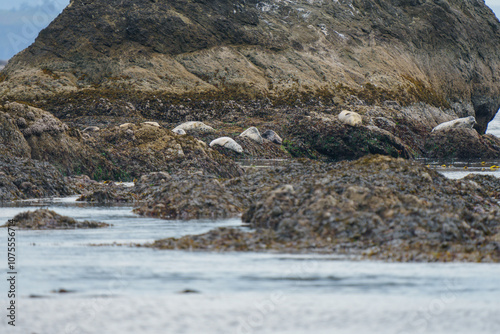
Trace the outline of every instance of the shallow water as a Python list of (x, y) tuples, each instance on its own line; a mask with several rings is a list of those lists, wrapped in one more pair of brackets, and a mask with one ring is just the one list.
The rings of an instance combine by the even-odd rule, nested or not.
[[(17, 231), (18, 253), (18, 321), (15, 329), (8, 327), (4, 315), (0, 325), (0, 333), (197, 333), (445, 333), (497, 333), (500, 326), (500, 288), (498, 281), (500, 266), (496, 264), (410, 264), (356, 261), (337, 256), (242, 253), (216, 253), (163, 251), (141, 248), (110, 246), (92, 247), (87, 244), (135, 243), (152, 241), (158, 238), (205, 232), (217, 226), (242, 226), (239, 219), (216, 221), (168, 221), (139, 217), (131, 213), (131, 207), (103, 207), (74, 203), (74, 197), (50, 203), (35, 203), (81, 220), (90, 219), (114, 224), (111, 228), (97, 230)], [(31, 201), (0, 208), (0, 224), (4, 223), (18, 213), (33, 208)], [(6, 230), (0, 230), (0, 253), (6, 254)], [(2, 304), (6, 305), (6, 281), (2, 280), (1, 288)], [(199, 293), (180, 294), (187, 289)], [(61, 289), (71, 291), (67, 293), (53, 293)]]

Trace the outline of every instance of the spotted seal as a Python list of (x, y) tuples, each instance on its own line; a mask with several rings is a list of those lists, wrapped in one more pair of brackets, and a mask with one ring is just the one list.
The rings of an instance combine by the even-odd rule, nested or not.
[(216, 145), (232, 150), (238, 153), (243, 153), (243, 149), (236, 141), (231, 138), (227, 137), (221, 137), (212, 141), (208, 146), (212, 147)]

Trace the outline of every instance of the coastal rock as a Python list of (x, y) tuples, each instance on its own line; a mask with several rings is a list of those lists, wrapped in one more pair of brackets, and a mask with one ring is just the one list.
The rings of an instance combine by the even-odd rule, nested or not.
[[(37, 38), (31, 46), (9, 60), (0, 77), (0, 96), (6, 99), (22, 101), (36, 100), (48, 110), (69, 109), (67, 114), (74, 115), (89, 109), (85, 103), (95, 101), (97, 108), (92, 113), (104, 115), (111, 111), (146, 112), (157, 115), (167, 114), (175, 106), (197, 105), (201, 101), (237, 101), (243, 98), (259, 98), (282, 102), (293, 107), (310, 98), (320, 98), (324, 101), (350, 101), (357, 106), (377, 104), (400, 114), (396, 103), (402, 107), (421, 102), (431, 106), (450, 109), (452, 103), (462, 105), (449, 111), (453, 117), (463, 117), (464, 106), (472, 106), (479, 133), (483, 133), (500, 106), (500, 87), (494, 69), (498, 67), (500, 56), (500, 24), (491, 10), (481, 1), (448, 0), (444, 1), (366, 1), (290, 2), (284, 7), (278, 0), (266, 3), (220, 0), (205, 2), (178, 1), (124, 2), (120, 0), (77, 1), (72, 2)], [(177, 114), (187, 120), (202, 115), (198, 114)], [(169, 103), (161, 100), (160, 91), (171, 98)], [(205, 112), (218, 112), (209, 105)], [(101, 99), (108, 99), (112, 104), (102, 103)], [(345, 92), (347, 97), (339, 97), (339, 92)]]
[(434, 128), (433, 128), (432, 132), (445, 130), (448, 129), (455, 129), (460, 128), (469, 129), (473, 129), (474, 125), (476, 125), (476, 121), (474, 117), (473, 116), (469, 116), (467, 117), (458, 119), (450, 121), (440, 124)]
[(210, 142), (209, 146), (211, 147), (216, 146), (220, 146), (229, 149), (238, 153), (243, 153), (243, 148), (236, 141), (231, 138), (227, 137), (220, 137)]
[[(51, 210), (45, 209), (40, 209), (35, 211), (29, 211), (18, 214), (10, 221), (10, 226), (14, 226), (18, 229), (31, 230), (45, 230), (68, 229), (84, 229), (108, 227), (112, 225), (100, 222), (86, 221), (80, 222), (70, 217), (60, 215)], [(5, 227), (8, 225), (4, 225), (1, 227)]]
[[(406, 145), (400, 138), (395, 136), (390, 132), (374, 126), (346, 126), (335, 117), (327, 114), (320, 113), (316, 113), (306, 117), (299, 115), (290, 118), (283, 127), (287, 132), (288, 141), (286, 142), (285, 146), (292, 155), (299, 157), (318, 158), (318, 156), (325, 156), (332, 160), (355, 159), (359, 158), (368, 154), (382, 154), (397, 157), (403, 157), (408, 158), (414, 156), (414, 150)], [(314, 129), (314, 131), (304, 131), (304, 129)]]
[(278, 169), (260, 170), (227, 182), (226, 187), (236, 198), (249, 196), (250, 206), (241, 219), (253, 230), (229, 228), (217, 229), (201, 235), (158, 240), (147, 246), (162, 249), (189, 249), (193, 250), (311, 252), (343, 254), (394, 261), (489, 261), (500, 262), (500, 245), (496, 239), (500, 229), (500, 213), (498, 183), (489, 178), (458, 180), (451, 180), (417, 162), (377, 155), (364, 157), (355, 161), (335, 164), (305, 163)]
[(104, 129), (88, 143), (94, 151), (98, 152), (108, 160), (120, 174), (121, 179), (130, 180), (151, 172), (174, 169), (195, 170), (201, 170), (205, 173), (222, 177), (238, 176), (243, 171), (235, 163), (214, 150), (208, 148), (206, 144), (190, 136), (179, 136), (164, 128), (152, 126), (143, 126), (136, 129), (132, 136), (128, 133), (129, 129), (114, 127)]
[(51, 165), (47, 163), (36, 161), (30, 159), (13, 157), (8, 155), (2, 155), (0, 158), (0, 202), (34, 198), (61, 197), (76, 194), (72, 187), (71, 182), (67, 182), (61, 172)]
[(432, 132), (428, 137), (425, 143), (426, 156), (433, 158), (448, 159), (452, 158), (465, 159), (495, 159), (500, 157), (500, 138), (492, 135), (479, 135), (476, 130), (470, 128), (460, 127), (451, 127), (441, 130)]
[(86, 191), (76, 200), (79, 201), (95, 203), (103, 204), (116, 203), (130, 203), (135, 201), (136, 197), (131, 191), (130, 187), (126, 187), (122, 185), (118, 185), (113, 182), (111, 182), (104, 184), (100, 183), (92, 187), (92, 191)]
[[(12, 102), (0, 106), (0, 126), (3, 130), (0, 139), (0, 151), (6, 156), (13, 155), (19, 157), (49, 162), (69, 175), (76, 169), (80, 173), (84, 172), (91, 175), (98, 169), (113, 168), (106, 163), (104, 158), (85, 145), (80, 130), (71, 129), (63, 122), (47, 111), (24, 104)], [(15, 119), (24, 118), (26, 123), (20, 127), (9, 119)]]
[(166, 173), (153, 173), (144, 176), (137, 182), (133, 190), (138, 196), (138, 201), (141, 202), (134, 210), (134, 212), (145, 216), (167, 219), (183, 220), (198, 219), (216, 219), (233, 217), (239, 215), (242, 209), (241, 204), (217, 179), (198, 174), (187, 174), (185, 173), (170, 175)]
[(246, 137), (249, 138), (258, 143), (261, 144), (263, 143), (263, 138), (260, 134), (259, 130), (255, 127), (251, 127), (247, 129), (238, 136), (242, 137)]
[(206, 132), (214, 132), (215, 130), (211, 127), (207, 125), (202, 122), (196, 121), (189, 121), (191, 122), (186, 122), (174, 128), (172, 131), (175, 132), (178, 130), (183, 130), (187, 132), (191, 131), (192, 130)]
[(338, 115), (338, 119), (342, 122), (351, 126), (354, 126), (362, 124), (362, 119), (361, 115), (351, 111), (344, 110)]
[(266, 139), (276, 144), (280, 145), (283, 143), (282, 139), (275, 131), (271, 130), (267, 130), (262, 134), (262, 138)]

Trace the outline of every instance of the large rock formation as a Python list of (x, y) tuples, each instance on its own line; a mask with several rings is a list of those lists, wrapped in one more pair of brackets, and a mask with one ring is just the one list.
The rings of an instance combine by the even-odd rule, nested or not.
[(405, 106), (417, 101), (448, 109), (453, 118), (474, 115), (478, 123), (477, 130), (482, 134), (500, 106), (499, 62), (500, 48), (500, 24), (483, 0), (367, 0), (312, 1), (200, 0), (196, 1), (178, 0), (132, 1), (110, 0), (74, 0), (52, 24), (40, 33), (34, 44), (13, 58), (2, 72), (0, 78), (0, 96), (25, 101), (44, 96), (46, 108), (55, 112), (65, 103), (65, 114), (85, 110), (103, 114), (113, 111), (124, 112), (124, 107), (99, 107), (95, 97), (105, 96), (117, 100), (136, 100), (136, 106), (144, 111), (154, 107), (157, 114), (166, 114), (170, 103), (154, 102), (158, 92), (191, 98), (199, 94), (205, 98), (268, 97), (294, 104), (298, 98), (314, 96), (334, 104), (339, 104), (339, 92), (357, 96), (363, 103), (383, 105), (385, 100), (394, 100)]

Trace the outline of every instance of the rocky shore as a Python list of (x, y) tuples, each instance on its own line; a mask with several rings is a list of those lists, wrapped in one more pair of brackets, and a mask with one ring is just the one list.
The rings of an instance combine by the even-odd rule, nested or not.
[[(81, 194), (80, 200), (98, 203), (130, 203), (138, 215), (168, 219), (216, 219), (241, 216), (248, 229), (219, 229), (200, 236), (160, 240), (148, 247), (171, 249), (312, 252), (333, 252), (400, 261), (499, 261), (499, 180), (478, 176), (452, 182), (414, 159), (500, 160), (500, 138), (483, 134), (500, 107), (500, 87), (497, 75), (500, 64), (500, 23), (482, 1), (356, 1), (269, 3), (218, 0), (213, 2), (155, 1), (148, 3), (73, 0), (58, 18), (40, 33), (34, 44), (11, 59), (0, 74), (0, 201)], [(259, 168), (241, 167), (242, 160), (285, 160), (282, 167)], [(133, 188), (120, 185), (117, 181), (135, 181)]]
[(351, 162), (342, 162), (334, 165), (316, 164), (295, 165), (272, 171), (258, 171), (229, 181), (226, 185), (227, 191), (251, 204), (243, 215), (243, 220), (251, 230), (222, 228), (203, 235), (159, 240), (146, 246), (163, 249), (206, 250), (219, 251), (267, 251), (339, 253), (393, 261), (500, 261), (500, 179), (492, 177), (476, 176), (457, 181), (448, 179), (418, 163), (381, 156), (370, 156)]

